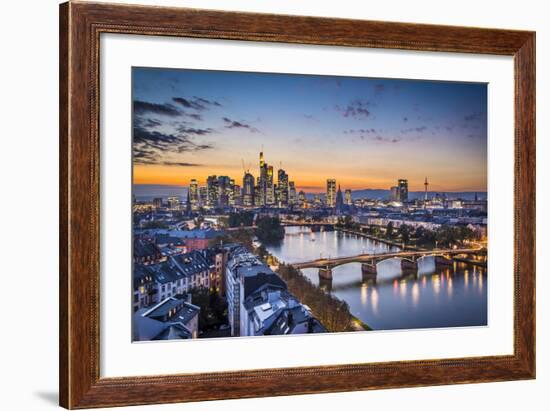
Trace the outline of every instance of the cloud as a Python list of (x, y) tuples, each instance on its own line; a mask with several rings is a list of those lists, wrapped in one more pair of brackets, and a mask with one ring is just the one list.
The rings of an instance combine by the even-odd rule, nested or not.
[(208, 109), (213, 106), (219, 107), (223, 106), (219, 102), (195, 96), (191, 99), (182, 97), (173, 97), (172, 100), (176, 103), (186, 108), (193, 109), (199, 111), (203, 111)]
[(469, 122), (474, 121), (478, 121), (482, 119), (485, 113), (479, 112), (475, 112), (464, 116), (464, 120)]
[(191, 167), (200, 167), (204, 166), (203, 164), (191, 163), (186, 162), (168, 161), (164, 161), (163, 160), (162, 165), (169, 166)]
[(385, 90), (385, 85), (380, 83), (376, 83), (374, 86), (374, 89), (375, 95), (381, 95)]
[(258, 133), (259, 131), (258, 129), (248, 124), (241, 121), (238, 121), (232, 120), (226, 117), (222, 117), (225, 124), (225, 128), (231, 128), (229, 129), (238, 128), (243, 128), (248, 130), (252, 133)]
[(356, 99), (346, 106), (342, 107), (338, 105), (335, 105), (335, 110), (341, 113), (343, 117), (348, 118), (350, 117), (355, 118), (361, 118), (359, 117), (368, 118), (371, 114), (370, 110), (366, 107), (369, 107), (373, 104), (369, 101), (365, 100)]
[(194, 96), (194, 99), (199, 102), (205, 105), (211, 106), (222, 107), (222, 104), (217, 101), (205, 99), (200, 97)]
[(403, 129), (401, 131), (402, 134), (415, 133), (419, 133), (423, 132), (427, 130), (427, 127), (425, 126), (418, 126), (420, 127), (415, 127)]
[(205, 110), (206, 108), (205, 106), (195, 101), (186, 99), (182, 97), (173, 97), (172, 100), (176, 103), (177, 103), (186, 108), (189, 108), (197, 110)]
[(134, 120), (134, 125), (138, 125), (140, 127), (150, 129), (161, 126), (163, 123), (160, 121), (156, 119), (151, 118), (135, 117)]
[(396, 137), (385, 137), (378, 135), (376, 137), (372, 138), (372, 140), (383, 143), (393, 143), (391, 144), (397, 143), (401, 141), (401, 139)]
[[(179, 154), (214, 149), (213, 145), (209, 143), (196, 143), (193, 139), (194, 136), (203, 135), (213, 132), (213, 130), (207, 129), (203, 130), (199, 129), (187, 129), (185, 132), (179, 131), (172, 133), (167, 133), (149, 129), (141, 125), (139, 121), (135, 121), (133, 129), (133, 148), (134, 162), (138, 164), (158, 164), (173, 165), (167, 164), (166, 156), (172, 154)], [(168, 163), (177, 163), (173, 161)]]
[(182, 112), (172, 105), (167, 103), (163, 104), (152, 103), (139, 100), (134, 100), (133, 105), (134, 110), (134, 114), (138, 115), (151, 114), (155, 114), (162, 115), (170, 117), (174, 117), (181, 116)]
[(202, 117), (200, 114), (192, 113), (184, 113), (184, 116), (191, 118), (198, 121), (202, 121), (203, 118)]
[(376, 133), (376, 129), (372, 128), (361, 128), (359, 129), (352, 129), (344, 130), (344, 134), (351, 134), (349, 135), (356, 134), (367, 134)]
[(194, 135), (201, 136), (211, 134), (215, 132), (215, 130), (211, 128), (202, 128), (186, 127), (188, 126), (182, 124), (178, 126), (177, 131), (180, 133), (188, 135)]

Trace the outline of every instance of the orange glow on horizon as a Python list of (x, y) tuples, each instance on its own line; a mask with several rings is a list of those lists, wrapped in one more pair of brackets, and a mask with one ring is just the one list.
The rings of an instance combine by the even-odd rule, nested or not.
[[(208, 176), (213, 175), (227, 175), (235, 180), (236, 184), (241, 185), (244, 172), (236, 167), (232, 168), (220, 166), (184, 167), (157, 165), (134, 165), (133, 172), (133, 184), (175, 185), (185, 187), (190, 184), (191, 179), (196, 179), (200, 185), (204, 185)], [(303, 191), (311, 193), (324, 193), (326, 189), (326, 178), (335, 178), (343, 191), (347, 189), (355, 190), (370, 189), (376, 189), (387, 190), (396, 184), (396, 180), (392, 178), (385, 178), (374, 176), (367, 178), (359, 178), (355, 176), (338, 174), (338, 171), (323, 171), (316, 174), (310, 170), (299, 173), (300, 179), (292, 170), (286, 169), (291, 181), (295, 182), (297, 191)], [(487, 189), (476, 186), (474, 181), (465, 181), (454, 181), (443, 188), (440, 184), (429, 189), (430, 192), (458, 192), (474, 191), (483, 192)], [(409, 191), (424, 191), (423, 178), (409, 178)], [(257, 177), (259, 173), (251, 170), (252, 174)], [(276, 170), (274, 180), (276, 184)]]

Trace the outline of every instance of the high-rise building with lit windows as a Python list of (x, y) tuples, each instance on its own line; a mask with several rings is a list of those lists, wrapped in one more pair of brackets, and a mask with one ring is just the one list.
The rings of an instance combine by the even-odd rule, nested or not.
[(243, 177), (242, 190), (242, 205), (247, 206), (253, 206), (255, 202), (255, 184), (254, 177), (251, 173), (246, 172)]
[(282, 169), (278, 169), (278, 182), (277, 186), (278, 190), (278, 203), (280, 207), (284, 207), (288, 206), (289, 200), (289, 187), (288, 174)]
[(199, 201), (199, 191), (198, 184), (196, 179), (192, 179), (190, 183), (189, 190), (189, 195), (191, 207), (195, 209), (198, 207)]
[(274, 205), (275, 203), (274, 181), (273, 180), (273, 166), (268, 165), (267, 167), (266, 180), (266, 199), (265, 201), (266, 205)]
[(296, 204), (297, 200), (297, 195), (296, 191), (295, 182), (294, 181), (290, 181), (289, 184), (288, 199), (289, 205), (293, 205)]
[(343, 210), (344, 202), (343, 195), (341, 191), (340, 185), (339, 184), (336, 196), (335, 206), (337, 211), (340, 212), (344, 211)]
[(334, 179), (327, 179), (326, 194), (326, 206), (329, 207), (335, 207), (336, 203), (336, 180)]
[(200, 205), (204, 206), (208, 204), (208, 187), (206, 186), (200, 186), (199, 189), (199, 201)]
[(212, 175), (214, 176), (209, 176), (207, 179), (207, 184), (208, 200), (207, 205), (210, 207), (216, 207), (218, 204), (218, 197), (219, 199), (218, 191), (219, 193), (218, 184), (218, 180), (216, 175)]
[(345, 191), (344, 200), (344, 204), (348, 206), (351, 206), (353, 203), (352, 197), (352, 193), (351, 189), (346, 189)]
[(408, 201), (408, 180), (404, 179), (399, 179), (398, 181), (399, 201), (403, 202), (404, 203)]
[(399, 192), (399, 188), (396, 186), (392, 186), (390, 189), (390, 200), (393, 201), (400, 201)]
[(178, 196), (171, 196), (167, 198), (168, 205), (171, 210), (175, 210), (179, 209), (180, 200)]

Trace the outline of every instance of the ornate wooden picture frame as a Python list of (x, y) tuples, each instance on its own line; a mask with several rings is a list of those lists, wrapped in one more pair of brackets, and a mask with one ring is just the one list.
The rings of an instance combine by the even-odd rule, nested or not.
[[(321, 18), (212, 11), (190, 9), (71, 2), (60, 5), (60, 404), (68, 409), (269, 396), (528, 379), (535, 378), (535, 32)], [(514, 355), (451, 359), (406, 361), (207, 373), (115, 378), (100, 378), (99, 277), (100, 214), (99, 191), (99, 63), (101, 33), (110, 33), (255, 41), (443, 52), (474, 53), (513, 56), (515, 76), (515, 154), (514, 323)]]

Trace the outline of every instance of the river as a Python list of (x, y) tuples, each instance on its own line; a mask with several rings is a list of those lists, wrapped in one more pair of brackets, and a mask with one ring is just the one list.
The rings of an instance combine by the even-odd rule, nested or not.
[[(360, 263), (352, 263), (333, 268), (333, 281), (319, 280), (318, 269), (303, 269), (302, 272), (315, 284), (348, 303), (352, 313), (375, 330), (470, 326), (482, 326), (487, 324), (487, 269), (456, 262), (452, 267), (436, 270), (433, 257), (419, 259), (418, 274), (402, 275), (399, 260), (387, 260), (378, 264), (376, 280), (363, 280)], [(336, 231), (312, 232), (308, 227), (285, 227), (285, 237), (279, 244), (266, 246), (268, 250), (281, 261), (288, 263), (304, 262), (321, 258), (331, 258), (349, 256), (364, 253), (383, 253), (400, 249), (356, 235)]]

